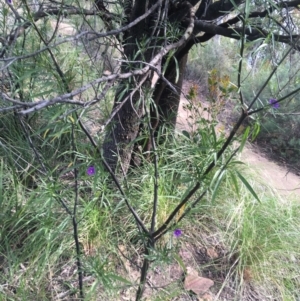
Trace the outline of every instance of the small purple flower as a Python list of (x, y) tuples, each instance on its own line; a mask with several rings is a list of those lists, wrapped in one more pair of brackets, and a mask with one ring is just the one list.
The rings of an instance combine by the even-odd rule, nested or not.
[(7, 0), (5, 1), (9, 4), (12, 4), (12, 0)]
[(181, 236), (182, 234), (182, 233), (181, 229), (175, 229), (174, 232), (173, 231), (175, 237), (177, 238)]
[(89, 166), (87, 169), (87, 175), (91, 176), (95, 175), (95, 173), (96, 171), (94, 166)]
[(271, 106), (275, 109), (279, 109), (280, 105), (276, 99), (270, 99), (269, 102)]

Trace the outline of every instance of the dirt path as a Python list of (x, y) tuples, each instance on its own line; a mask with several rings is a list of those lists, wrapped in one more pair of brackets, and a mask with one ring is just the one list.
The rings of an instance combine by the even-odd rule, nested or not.
[(245, 162), (255, 174), (258, 181), (264, 185), (270, 187), (280, 195), (287, 197), (300, 197), (300, 177), (295, 174), (287, 169), (273, 162), (269, 159), (263, 154), (258, 152), (254, 147), (249, 144), (246, 146), (241, 155), (241, 161)]
[[(253, 178), (257, 180), (258, 183), (261, 183), (262, 187), (269, 188), (280, 196), (285, 198), (287, 197), (300, 198), (300, 177), (295, 174), (287, 169), (273, 162), (269, 159), (257, 149), (253, 145), (247, 144), (244, 149), (242, 154), (240, 156), (240, 160), (247, 164), (249, 167), (249, 172), (254, 176)], [(190, 103), (184, 97), (183, 96), (181, 99), (180, 106), (178, 111), (177, 126), (176, 126), (178, 131), (186, 130), (190, 129), (188, 125), (189, 115), (188, 111), (183, 108)], [(210, 117), (206, 111), (204, 111), (202, 117), (209, 119)], [(205, 107), (205, 103), (203, 106)]]

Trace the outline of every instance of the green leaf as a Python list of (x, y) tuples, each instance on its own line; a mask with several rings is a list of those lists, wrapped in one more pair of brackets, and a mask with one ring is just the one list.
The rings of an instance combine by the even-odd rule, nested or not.
[(258, 202), (261, 202), (257, 195), (247, 180), (237, 171), (236, 172), (236, 173), (239, 178), (250, 192), (255, 198)]
[(211, 130), (211, 135), (212, 133), (211, 137), (213, 138), (213, 143), (216, 144), (217, 142), (217, 136), (215, 130), (215, 126), (212, 124), (210, 128)]
[(119, 281), (124, 283), (129, 284), (131, 285), (132, 283), (126, 279), (117, 275), (113, 274), (109, 274), (107, 275), (110, 279)]
[(229, 175), (234, 188), (236, 193), (237, 193), (238, 197), (240, 195), (240, 191), (239, 186), (237, 180), (237, 178), (235, 174), (236, 173), (230, 172)]
[(212, 192), (212, 202), (214, 201), (217, 195), (218, 189), (225, 173), (227, 171), (223, 170), (218, 176), (216, 183), (214, 186), (214, 188)]
[(250, 11), (250, 0), (246, 0), (245, 7), (245, 19), (248, 19)]
[(238, 7), (234, 0), (230, 0), (230, 1), (234, 8), (238, 10)]
[(250, 126), (248, 126), (245, 130), (244, 134), (243, 135), (241, 143), (239, 148), (239, 152), (243, 152), (242, 151), (248, 138), (250, 130)]
[(175, 52), (174, 50), (173, 50), (169, 52), (165, 63), (163, 69), (162, 74), (165, 74), (165, 72), (169, 64), (169, 63)]
[(186, 267), (184, 263), (180, 257), (180, 255), (179, 257), (176, 253), (174, 256), (174, 257), (176, 261), (177, 261), (179, 265), (182, 269), (184, 272), (185, 274), (187, 271)]
[(189, 139), (190, 139), (190, 135), (189, 132), (188, 132), (185, 130), (183, 130), (182, 133), (183, 135)]
[(180, 72), (178, 62), (175, 56), (173, 58), (175, 62), (176, 68), (176, 74), (175, 83), (178, 83), (179, 77)]
[(255, 140), (260, 131), (260, 124), (259, 122), (255, 122), (253, 131), (252, 136), (252, 141)]

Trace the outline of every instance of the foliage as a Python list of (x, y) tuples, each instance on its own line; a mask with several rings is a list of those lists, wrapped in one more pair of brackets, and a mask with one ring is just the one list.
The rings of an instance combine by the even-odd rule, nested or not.
[[(224, 42), (225, 39), (221, 37), (217, 37), (210, 40), (206, 43), (201, 44), (193, 47), (189, 54), (189, 63), (186, 70), (186, 79), (195, 82), (200, 85), (202, 90), (201, 93), (205, 95), (209, 95), (209, 77), (212, 70), (215, 70), (217, 77), (223, 77), (229, 74), (232, 82), (236, 77), (236, 69), (235, 67), (237, 59), (237, 53), (238, 46), (235, 41), (229, 42), (231, 43)], [(220, 44), (223, 44), (221, 49)]]
[[(201, 48), (201, 58), (195, 58), (199, 49), (193, 49), (191, 53), (192, 57), (188, 66), (187, 78), (195, 82), (200, 81), (204, 93), (212, 100), (218, 99), (220, 102), (220, 96), (226, 99), (226, 105), (234, 110), (227, 122), (236, 119), (237, 114), (235, 112), (239, 107), (234, 100), (238, 97), (235, 88), (237, 84), (233, 75), (236, 71), (231, 68), (235, 65), (236, 58), (228, 53), (233, 52), (233, 48), (238, 46), (237, 42), (224, 44), (222, 49), (215, 47), (216, 41), (212, 40), (208, 42), (206, 47)], [(299, 169), (298, 159), (299, 144), (298, 125), (299, 121), (298, 114), (299, 109), (298, 100), (299, 93), (292, 96), (277, 109), (272, 107), (248, 120), (250, 123), (259, 125), (260, 131), (256, 141), (268, 155), (279, 161), (295, 168)], [(244, 99), (246, 104), (250, 104), (253, 97), (258, 91), (261, 84), (271, 71), (276, 65), (279, 59), (280, 46), (264, 44), (260, 49), (255, 48), (253, 43), (246, 44), (244, 68), (246, 72), (242, 85)], [(296, 63), (299, 59), (299, 52), (292, 52), (276, 72), (273, 78), (271, 78), (266, 87), (262, 92), (258, 100), (254, 105), (255, 110), (259, 108), (263, 105), (268, 105), (269, 99), (278, 99), (282, 96), (290, 93), (298, 87), (299, 68)], [(203, 68), (206, 79), (202, 81), (195, 75), (194, 76), (188, 68), (196, 68), (198, 61)], [(227, 80), (230, 73), (230, 94), (226, 92), (224, 96), (221, 95), (224, 90), (222, 82)], [(277, 61), (269, 54), (276, 53)], [(224, 114), (218, 117), (224, 121)], [(212, 65), (207, 67), (204, 61)], [(224, 53), (228, 54), (224, 60)]]
[[(267, 216), (266, 209), (245, 174), (241, 163), (233, 158), (243, 148), (251, 131), (250, 127), (243, 129), (242, 124), (247, 118), (264, 115), (267, 109), (275, 110), (277, 102), (270, 103), (270, 99), (278, 100), (278, 104), (298, 94), (297, 69), (282, 86), (277, 83), (286, 77), (286, 70), (282, 71), (289, 54), (298, 49), (296, 29), (291, 26), (298, 3), (293, 1), (284, 3), (240, 1), (197, 2), (155, 1), (90, 1), (83, 3), (76, 1), (47, 2), (29, 1), (13, 2), (0, 0), (4, 9), (0, 12), (1, 42), (0, 57), (1, 70), (0, 119), (0, 207), (1, 223), (0, 234), (1, 298), (32, 300), (74, 299), (89, 300), (120, 298), (120, 292), (127, 298), (139, 300), (147, 293), (148, 275), (160, 268), (171, 268), (176, 260), (185, 276), (188, 264), (180, 254), (189, 238), (185, 229), (191, 228), (196, 233), (204, 233), (213, 228), (217, 234), (226, 258), (223, 286), (232, 286), (241, 297), (246, 270), (255, 280), (268, 279), (270, 265), (283, 272), (282, 294), (296, 299), (299, 286), (287, 253), (298, 261), (296, 227), (297, 205), (288, 213), (270, 202), (271, 213)], [(217, 64), (219, 40), (206, 45), (203, 55), (196, 55), (194, 67), (189, 67), (192, 76), (199, 76), (198, 65), (203, 65), (200, 79), (188, 91), (188, 128), (180, 134), (165, 125), (172, 119), (174, 128), (187, 55), (193, 45), (206, 42), (217, 34), (240, 41), (227, 49), (235, 60), (232, 65), (223, 53)], [(255, 88), (254, 97), (249, 91), (246, 58), (247, 49), (262, 56), (268, 67)], [(218, 127), (218, 117), (228, 104), (231, 97), (241, 114), (229, 133)], [(198, 87), (204, 78), (210, 103), (206, 108), (197, 102)], [(142, 163), (131, 169), (129, 165), (133, 152)], [(160, 290), (148, 297), (166, 300), (166, 291)], [(173, 287), (172, 298), (189, 294)], [(277, 21), (283, 12), (292, 22)], [(265, 44), (273, 50), (272, 57), (268, 57)], [(284, 44), (280, 50), (272, 46), (278, 41)], [(285, 270), (275, 256), (285, 259)], [(217, 286), (216, 296), (222, 295), (222, 287)], [(227, 70), (219, 70), (221, 61)]]
[[(300, 138), (297, 130), (300, 121), (298, 113), (299, 107), (298, 103), (299, 93), (291, 97), (277, 109), (273, 108), (261, 116), (261, 131), (258, 137), (258, 141), (272, 157), (278, 157), (290, 166), (299, 169), (300, 166), (297, 158), (299, 154)], [(270, 95), (274, 95), (276, 99), (281, 95), (289, 93), (298, 86), (298, 74), (299, 70), (298, 66), (294, 63), (299, 57), (298, 53), (293, 53), (285, 64), (278, 72), (275, 79), (269, 83)]]
[[(277, 196), (266, 188), (260, 202), (257, 202), (245, 185), (237, 184), (236, 170), (245, 173), (245, 167), (234, 160), (226, 169), (221, 181), (217, 180), (218, 171), (203, 180), (203, 188), (210, 187), (207, 197), (198, 205), (192, 207), (186, 218), (179, 222), (184, 211), (179, 212), (169, 232), (159, 241), (155, 252), (149, 255), (154, 264), (150, 272), (158, 266), (178, 268), (177, 261), (184, 250), (192, 243), (196, 244), (194, 250), (219, 246), (223, 258), (220, 264), (209, 261), (201, 266), (203, 273), (212, 273), (217, 282), (221, 274), (229, 279), (222, 284), (216, 284), (214, 292), (222, 295), (223, 288), (229, 287), (235, 291), (235, 297), (243, 293), (243, 281), (251, 282), (257, 292), (261, 293), (260, 286), (263, 285), (268, 294), (274, 298), (280, 298), (274, 287), (279, 288), (281, 295), (295, 299), (300, 288), (297, 278), (297, 269), (294, 260), (300, 260), (298, 229), (299, 206), (297, 202), (283, 203), (277, 201)], [(72, 205), (73, 193), (71, 189), (66, 189), (73, 181), (71, 174), (60, 183), (49, 183), (40, 178), (39, 186), (34, 190), (29, 190), (17, 180), (3, 159), (1, 165), (1, 245), (2, 285), (6, 284), (1, 294), (3, 300), (27, 298), (38, 298), (42, 300), (54, 299), (60, 296), (76, 294), (76, 269), (72, 236), (67, 234), (72, 231), (69, 217), (61, 206), (57, 196), (65, 200), (68, 206)], [(143, 236), (135, 231), (135, 221), (127, 210), (120, 194), (114, 190), (106, 172), (94, 161), (96, 173), (91, 176), (86, 173), (86, 163), (79, 167), (80, 179), (80, 199), (77, 214), (82, 252), (83, 268), (85, 272), (85, 289), (89, 300), (99, 300), (99, 298), (117, 299), (120, 289), (131, 296), (136, 280), (133, 276), (138, 273), (137, 265), (141, 263), (141, 253), (143, 246)], [(159, 183), (157, 220), (158, 224), (163, 223), (169, 212), (173, 210), (180, 199), (183, 191), (200, 176), (213, 155), (211, 148), (213, 142), (218, 149), (218, 142), (210, 139), (214, 136), (205, 134), (215, 129), (203, 120), (199, 123), (200, 129), (190, 136), (182, 135), (172, 144), (160, 146), (159, 153), (169, 153), (168, 158), (162, 157), (159, 164), (160, 181)], [(153, 175), (153, 166), (148, 163), (129, 174), (127, 191), (133, 205), (139, 208), (138, 213), (146, 224), (151, 222)], [(169, 289), (173, 297), (182, 296), (184, 291), (170, 285)], [(165, 298), (163, 291), (158, 291), (150, 298)], [(171, 232), (179, 228), (183, 234), (176, 239)], [(185, 261), (181, 263), (183, 268), (192, 264)], [(250, 185), (256, 187), (255, 183), (251, 181)], [(131, 264), (126, 263), (129, 257)], [(218, 169), (222, 168), (222, 160)]]

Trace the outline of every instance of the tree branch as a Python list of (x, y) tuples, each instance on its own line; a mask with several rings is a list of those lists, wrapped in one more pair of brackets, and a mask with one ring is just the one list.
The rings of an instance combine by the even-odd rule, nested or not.
[(236, 7), (245, 2), (245, 0), (241, 0), (231, 1), (220, 0), (213, 3), (209, 5), (206, 9), (206, 13), (204, 15), (202, 11), (203, 10), (198, 10), (196, 14), (196, 17), (202, 20), (211, 21), (228, 14), (231, 11)]
[[(101, 12), (92, 10), (88, 10), (74, 7), (70, 7), (66, 8), (57, 8), (46, 10), (40, 10), (32, 15), (32, 19), (34, 23), (41, 19), (45, 17), (54, 16), (62, 16), (66, 17), (70, 15), (99, 15), (106, 14)], [(12, 33), (5, 37), (1, 37), (1, 42), (6, 41), (4, 49), (2, 49), (0, 56), (1, 59), (4, 56), (6, 52), (6, 48), (12, 44), (26, 29), (32, 26), (32, 22), (30, 21), (25, 21), (25, 22), (18, 26), (17, 27)]]
[[(219, 35), (230, 38), (238, 40), (241, 38), (243, 32), (243, 28), (226, 28), (221, 25), (220, 26), (201, 21), (200, 19), (195, 22), (195, 27), (198, 31), (202, 31), (208, 34), (215, 35)], [(247, 28), (245, 30), (246, 39), (249, 41), (254, 41), (260, 38), (264, 38), (268, 37), (271, 33), (261, 28), (252, 28), (251, 29)], [(300, 50), (300, 46), (298, 43), (294, 43), (294, 39), (295, 40), (299, 39), (299, 35), (281, 35), (272, 33), (272, 35), (277, 42), (281, 42), (290, 45), (295, 49), (299, 51)]]
[[(103, 33), (98, 33), (89, 31), (81, 33), (71, 38), (67, 38), (62, 41), (56, 43), (43, 48), (35, 53), (22, 56), (13, 58), (7, 58), (3, 60), (8, 61), (15, 61), (21, 59), (27, 58), (33, 56), (46, 50), (50, 47), (54, 47), (64, 43), (79, 39), (83, 35), (91, 34), (95, 36), (88, 40), (91, 41), (99, 38), (104, 37), (120, 34), (122, 32), (124, 32), (133, 27), (146, 18), (158, 8), (162, 0), (160, 0), (141, 16), (137, 18), (129, 24), (121, 28), (113, 30)], [(29, 21), (21, 26), (19, 26), (15, 29), (13, 33), (6, 37), (5, 39), (1, 38), (1, 41), (10, 41), (8, 44), (9, 46), (17, 38), (29, 27), (33, 24)], [(33, 21), (37, 21), (41, 18), (47, 16), (47, 11), (40, 14), (41, 17), (36, 19), (35, 14), (33, 16)], [(5, 55), (7, 45), (2, 51), (0, 55), (0, 59)], [(57, 14), (59, 13), (59, 10), (56, 10)], [(51, 14), (54, 14), (53, 10)]]

